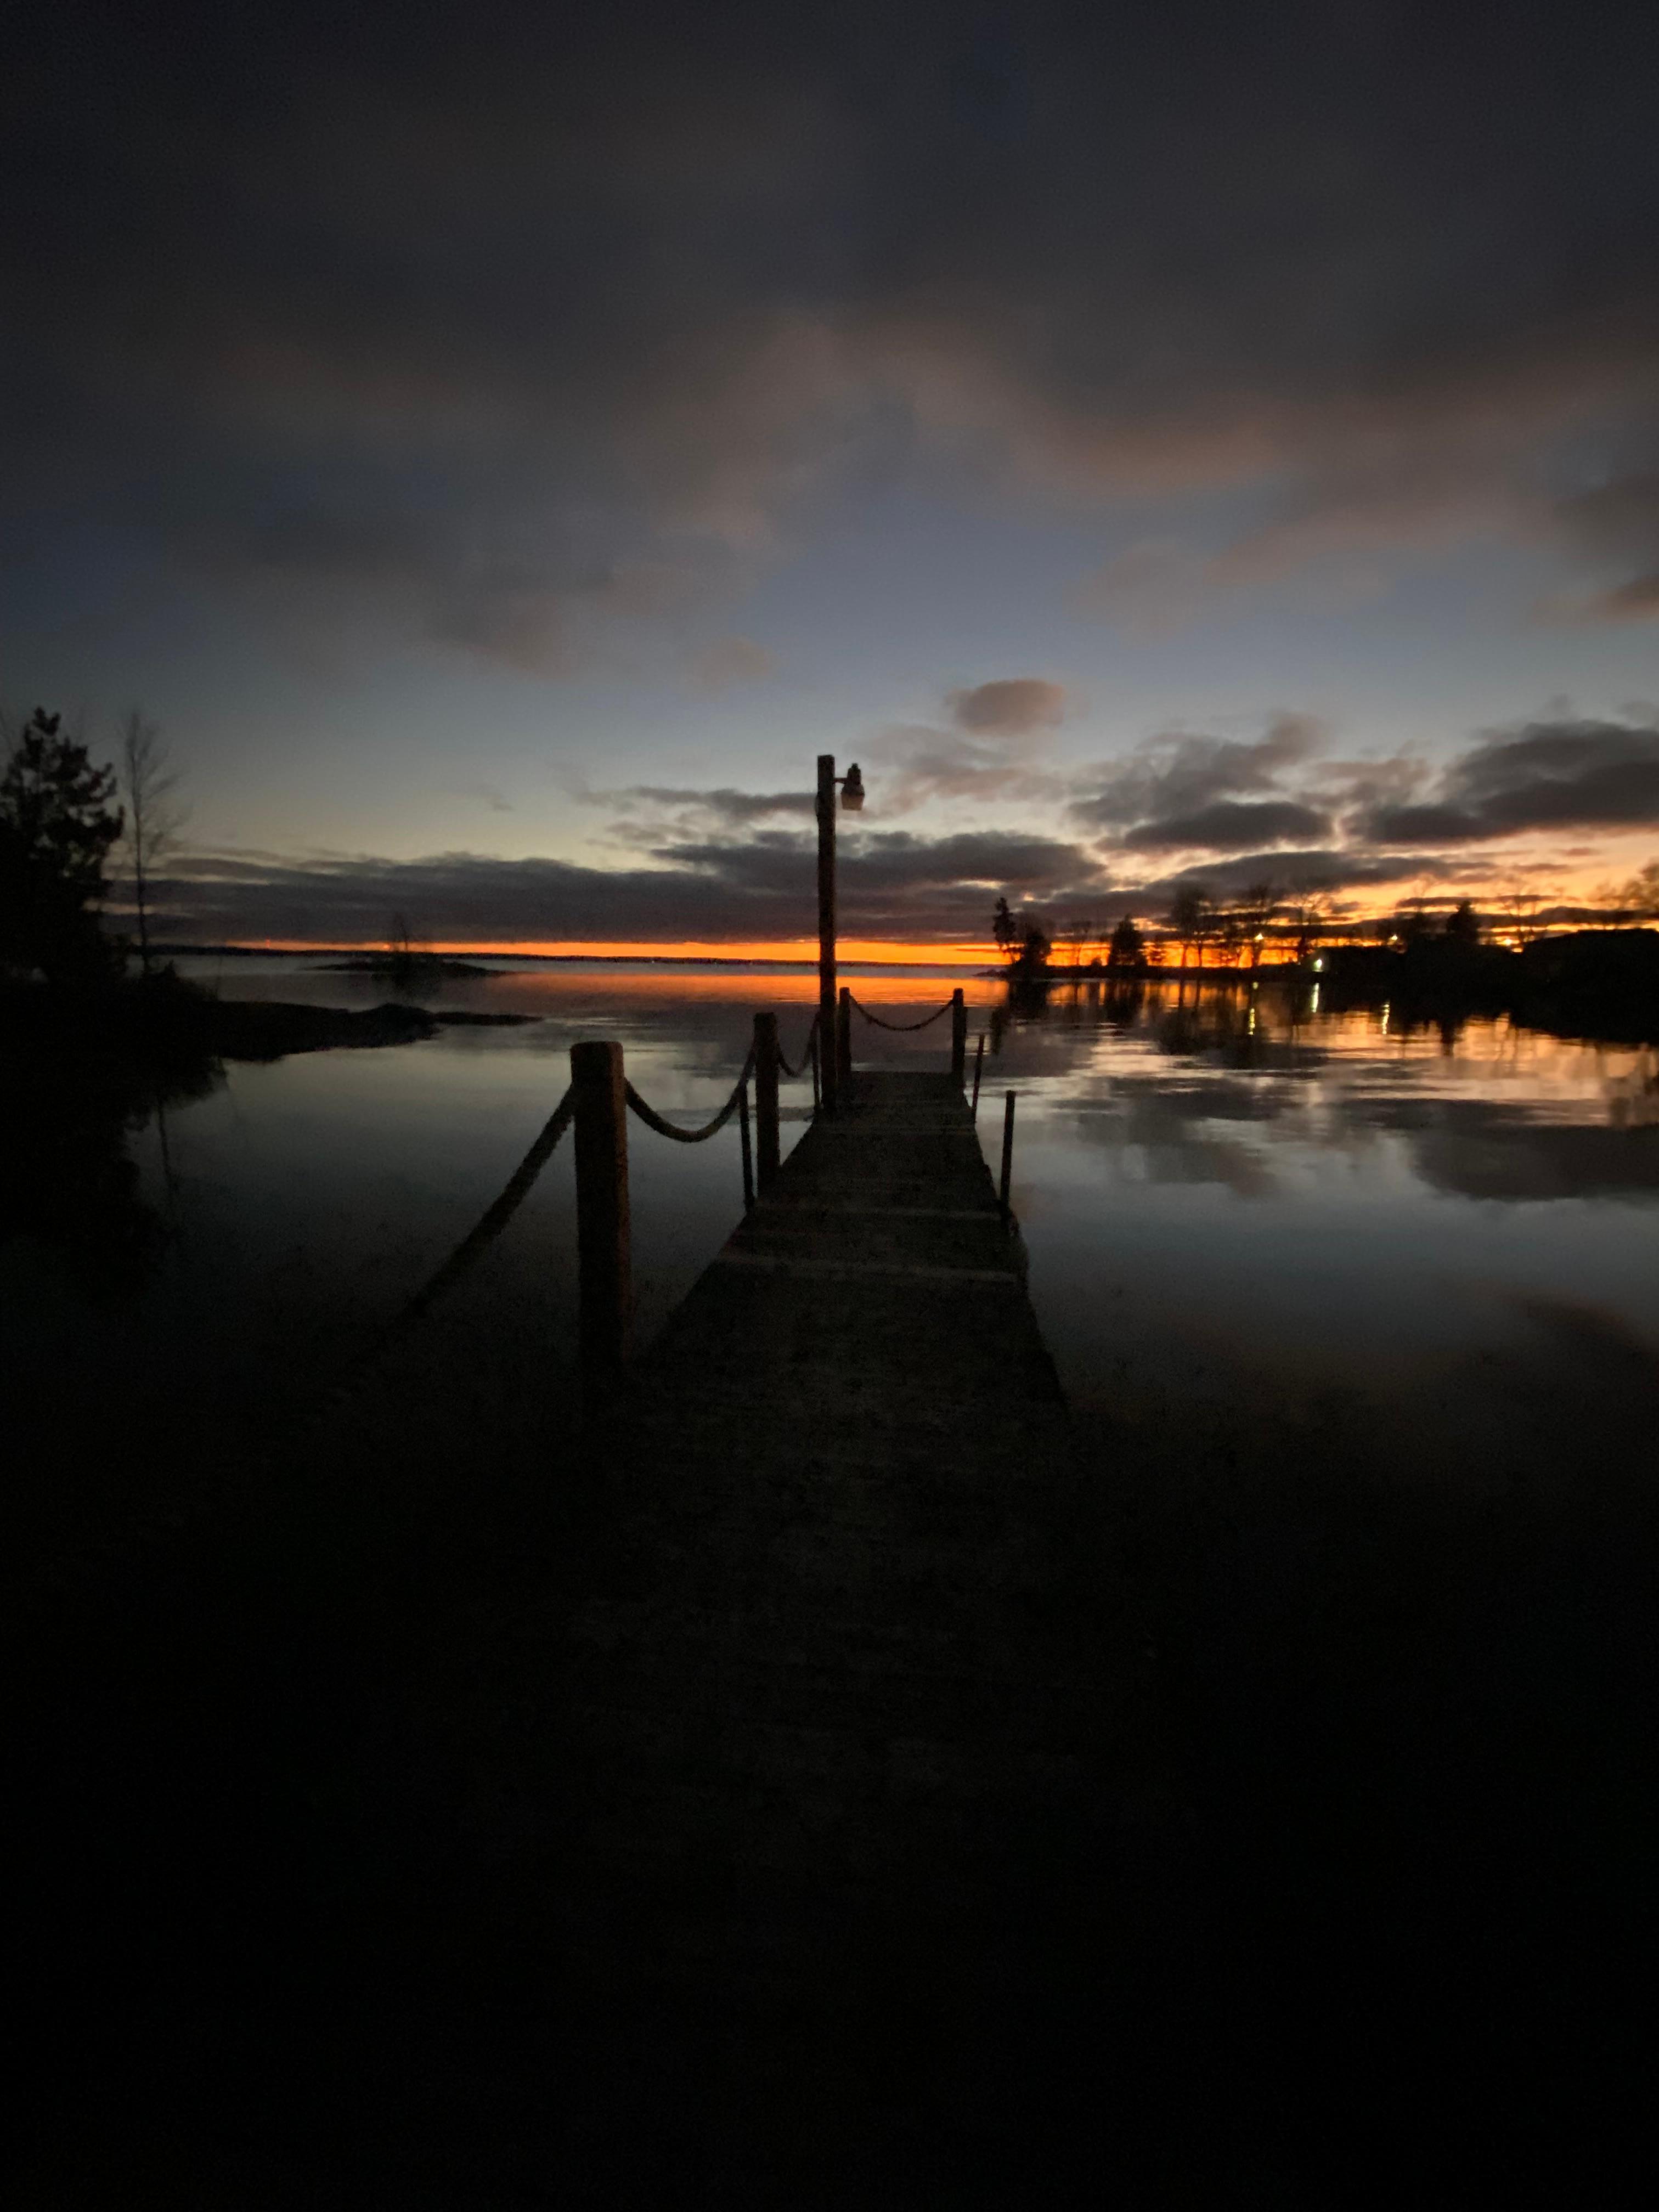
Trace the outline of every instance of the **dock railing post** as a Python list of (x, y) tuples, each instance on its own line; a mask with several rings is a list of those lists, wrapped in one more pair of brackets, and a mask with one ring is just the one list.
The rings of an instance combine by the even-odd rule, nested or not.
[(970, 1119), (976, 1122), (985, 1046), (985, 1033), (981, 1030), (977, 1039), (975, 1060)]
[(1016, 1103), (1016, 1093), (1010, 1090), (1006, 1095), (1000, 1165), (999, 1199), (1000, 1208), (1005, 1221), (1009, 1218)]
[(967, 1030), (967, 1012), (963, 989), (959, 987), (953, 991), (951, 1004), (951, 1070), (952, 1080), (959, 1090), (964, 1087)]
[(569, 1053), (575, 1098), (574, 1127), (579, 1249), (579, 1347), (584, 1393), (592, 1402), (614, 1383), (626, 1358), (631, 1317), (630, 1224), (627, 1152), (627, 1113), (623, 1046), (617, 1042), (578, 1042)]
[(754, 1049), (757, 1188), (764, 1196), (781, 1164), (779, 1110), (779, 1052), (777, 1017), (772, 1012), (757, 1012), (754, 1018)]
[(754, 1169), (751, 1143), (748, 1079), (746, 1073), (738, 1085), (738, 1105), (743, 1194), (745, 1212), (753, 1209), (756, 1196)]
[(837, 1095), (845, 1092), (850, 1083), (852, 1066), (851, 1042), (851, 1006), (852, 995), (849, 987), (841, 987), (836, 1011), (834, 1060), (836, 1073)]

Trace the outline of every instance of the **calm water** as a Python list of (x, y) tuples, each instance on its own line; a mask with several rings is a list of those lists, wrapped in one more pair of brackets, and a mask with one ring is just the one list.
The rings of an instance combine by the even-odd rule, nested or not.
[[(1359, 1388), (1400, 1407), (1449, 1392), (1476, 1440), (1496, 1377), (1550, 1376), (1558, 1395), (1590, 1386), (1591, 1346), (1649, 1365), (1659, 1339), (1659, 1054), (1560, 1042), (1492, 1023), (1401, 1035), (1382, 1017), (1297, 1009), (1276, 988), (1182, 1000), (1172, 986), (1122, 999), (1066, 990), (1021, 1013), (991, 980), (971, 981), (972, 1033), (988, 1032), (981, 1133), (994, 1158), (1005, 1091), (1018, 1092), (1014, 1199), (1029, 1252), (1031, 1291), (1069, 1392), (1083, 1407), (1230, 1392), (1248, 1375), (1315, 1391)], [(126, 1139), (156, 1233), (147, 1261), (108, 1283), (32, 1241), (0, 1249), (9, 1338), (40, 1376), (143, 1376), (154, 1395), (209, 1400), (228, 1439), (304, 1397), (416, 1287), (497, 1191), (564, 1087), (573, 1040), (620, 1037), (634, 1083), (659, 1109), (694, 1119), (723, 1098), (742, 1060), (755, 1007), (776, 1007), (787, 1054), (800, 1049), (815, 989), (808, 975), (505, 966), (485, 979), (444, 983), (435, 1005), (536, 1016), (525, 1027), (449, 1029), (429, 1042), (232, 1066), (210, 1095), (151, 1116)], [(568, 1143), (501, 1243), (422, 1330), (428, 1373), (456, 1364), (563, 1384), (573, 1336), (574, 1193)], [(635, 1125), (630, 1136), (640, 1325), (655, 1328), (732, 1227), (741, 1204), (736, 1124), (701, 1148), (674, 1147)], [(223, 963), (224, 994), (369, 1005), (386, 987), (276, 959)], [(899, 1020), (939, 1002), (952, 976), (851, 977), (857, 993)], [(874, 1063), (943, 1065), (946, 1026), (899, 1039), (858, 1024), (854, 1052)]]

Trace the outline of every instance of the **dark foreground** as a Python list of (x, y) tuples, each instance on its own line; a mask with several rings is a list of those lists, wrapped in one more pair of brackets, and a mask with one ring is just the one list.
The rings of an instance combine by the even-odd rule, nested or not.
[[(1239, 1390), (1208, 1408), (1121, 1400), (1077, 1410), (1069, 1437), (981, 1186), (907, 1279), (880, 1272), (882, 1228), (842, 1216), (837, 1393), (773, 1260), (823, 1194), (803, 1146), (787, 1219), (762, 1214), (648, 1362), (633, 1403), (583, 1436), (562, 1375), (441, 1384), (419, 1343), (352, 1403), (296, 1418), (185, 1523), (137, 1528), (92, 1571), (44, 1560), (13, 1617), (25, 1723), (9, 1768), (24, 1861), (13, 1893), (26, 2078), (8, 2160), (14, 2200), (32, 2205), (512, 2205), (727, 2201), (957, 2205), (1069, 2198), (1464, 2202), (1548, 2181), (1606, 2200), (1640, 2159), (1655, 2046), (1656, 1522), (1650, 1467), (1659, 1387), (1650, 1355), (1597, 1325), (1555, 1316), (1553, 1360), (1499, 1376), (1479, 1448), (1425, 1431), (1410, 1471), (1358, 1407)], [(142, 1487), (133, 1424), (109, 1408), (102, 1455), (17, 1390), (27, 1483)], [(688, 1358), (704, 1372), (703, 1425), (684, 1421)], [(772, 1386), (746, 1387), (761, 1345)]]

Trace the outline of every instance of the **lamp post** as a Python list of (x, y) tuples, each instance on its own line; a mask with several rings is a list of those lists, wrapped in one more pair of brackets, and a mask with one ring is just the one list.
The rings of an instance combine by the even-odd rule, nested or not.
[(819, 957), (818, 1057), (823, 1106), (827, 1114), (836, 1110), (839, 1085), (836, 1048), (836, 787), (841, 783), (843, 805), (849, 812), (862, 810), (864, 791), (857, 763), (851, 764), (845, 778), (836, 777), (833, 755), (817, 756), (817, 817), (818, 836), (817, 866)]

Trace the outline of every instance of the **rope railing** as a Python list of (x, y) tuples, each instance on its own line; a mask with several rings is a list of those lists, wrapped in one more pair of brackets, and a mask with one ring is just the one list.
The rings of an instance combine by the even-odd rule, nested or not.
[(630, 1082), (625, 1084), (624, 1093), (629, 1107), (653, 1131), (681, 1144), (698, 1144), (713, 1137), (738, 1109), (754, 1066), (754, 1054), (751, 1048), (733, 1091), (714, 1116), (701, 1127), (689, 1131), (667, 1121), (643, 1099)]
[[(757, 1186), (750, 1123), (750, 1084), (756, 1083), (760, 1139), (760, 1188), (778, 1166), (777, 1078), (813, 1077), (814, 1111), (818, 1110), (820, 1062), (826, 1045), (817, 1014), (806, 1031), (799, 1061), (792, 1066), (777, 1047), (774, 1017), (756, 1016), (757, 1038), (728, 1096), (713, 1117), (695, 1128), (681, 1127), (651, 1106), (624, 1076), (619, 1044), (579, 1044), (572, 1048), (573, 1080), (501, 1192), (441, 1264), (337, 1378), (325, 1397), (336, 1402), (350, 1393), (394, 1342), (461, 1279), (507, 1226), (568, 1128), (575, 1122), (583, 1370), (613, 1372), (625, 1352), (631, 1296), (628, 1285), (625, 1116), (629, 1111), (656, 1133), (683, 1146), (705, 1142), (738, 1116), (745, 1206), (754, 1205)], [(961, 1004), (961, 994), (916, 1023), (887, 1023), (843, 992), (841, 1031), (849, 1001), (876, 1026), (900, 1031), (924, 1029)]]
[(336, 1400), (351, 1390), (406, 1329), (422, 1318), (433, 1304), (461, 1278), (508, 1224), (573, 1121), (577, 1096), (574, 1083), (568, 1087), (538, 1136), (497, 1196), (443, 1261), (336, 1379), (328, 1395)]
[(819, 1026), (818, 1016), (815, 1013), (804, 1042), (800, 1061), (797, 1066), (792, 1066), (780, 1050), (777, 1056), (780, 1073), (789, 1079), (799, 1079), (808, 1072), (811, 1063), (813, 1042), (817, 1034)]
[(890, 1022), (878, 1015), (849, 994), (850, 1003), (865, 1019), (878, 1028), (896, 1033), (908, 1033), (925, 1029), (952, 1010), (954, 1000), (949, 1000), (918, 1021), (903, 1023)]

